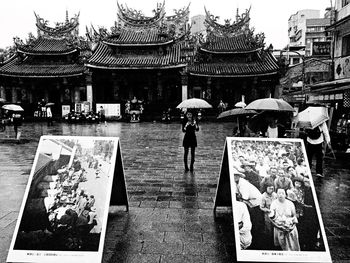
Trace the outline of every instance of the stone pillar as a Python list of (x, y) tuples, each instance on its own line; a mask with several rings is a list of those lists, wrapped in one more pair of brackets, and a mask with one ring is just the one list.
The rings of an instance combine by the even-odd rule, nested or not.
[(211, 98), (211, 89), (212, 79), (209, 77), (208, 76), (207, 83), (207, 87), (205, 97), (202, 99), (206, 99), (210, 100)]
[(185, 71), (181, 71), (183, 72), (180, 72), (181, 76), (181, 92), (182, 96), (181, 94), (182, 101), (188, 99), (188, 76)]
[(93, 99), (93, 95), (92, 84), (91, 83), (89, 84), (86, 85), (87, 103), (88, 101), (90, 105), (92, 105)]
[(161, 76), (162, 76), (161, 72), (158, 72), (157, 75), (157, 99), (158, 101), (162, 99), (163, 93), (163, 88)]
[(80, 88), (78, 87), (74, 87), (74, 102), (76, 103), (80, 102)]
[(6, 100), (6, 96), (5, 87), (4, 86), (0, 86), (0, 98), (2, 98)]
[(15, 103), (18, 101), (17, 95), (17, 91), (16, 87), (12, 87), (11, 89), (11, 93), (12, 97), (11, 99), (12, 101), (10, 102)]

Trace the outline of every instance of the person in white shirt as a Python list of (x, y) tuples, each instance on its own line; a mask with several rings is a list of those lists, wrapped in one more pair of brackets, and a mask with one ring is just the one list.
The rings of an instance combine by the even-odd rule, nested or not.
[[(326, 122), (324, 122), (318, 126), (311, 132), (307, 132), (307, 141), (306, 150), (310, 168), (311, 170), (313, 156), (317, 157), (316, 158), (316, 175), (324, 178), (323, 173), (323, 146), (325, 142), (330, 148), (331, 141), (328, 129)], [(316, 130), (318, 129), (319, 131)]]
[(233, 208), (234, 212), (234, 219), (237, 223), (238, 222), (240, 238), (240, 243), (241, 249), (245, 249), (249, 247), (250, 246), (252, 242), (252, 238), (251, 231), (252, 225), (249, 212), (247, 207), (245, 203), (238, 201), (236, 201)]
[(267, 175), (267, 171), (270, 169), (268, 165), (265, 164), (263, 159), (261, 156), (258, 160), (258, 162), (255, 167), (256, 171), (258, 172), (260, 177), (263, 178), (265, 178)]
[(251, 220), (252, 224), (252, 228), (251, 232), (252, 236), (252, 242), (251, 247), (252, 249), (257, 248), (260, 246), (259, 242), (261, 239), (263, 227), (263, 214), (261, 210), (260, 211), (260, 206), (262, 202), (262, 195), (258, 189), (252, 184), (248, 181), (244, 179), (245, 175), (241, 173), (237, 170), (233, 169), (234, 178), (236, 185), (236, 194), (237, 200), (241, 201), (247, 205)]

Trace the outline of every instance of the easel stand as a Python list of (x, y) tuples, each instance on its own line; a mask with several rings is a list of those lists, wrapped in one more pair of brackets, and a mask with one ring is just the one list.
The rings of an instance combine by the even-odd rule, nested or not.
[(128, 197), (127, 195), (125, 179), (123, 165), (121, 151), (120, 147), (120, 143), (118, 140), (117, 154), (116, 159), (116, 163), (114, 173), (110, 203), (110, 206), (125, 206), (127, 213), (129, 210)]

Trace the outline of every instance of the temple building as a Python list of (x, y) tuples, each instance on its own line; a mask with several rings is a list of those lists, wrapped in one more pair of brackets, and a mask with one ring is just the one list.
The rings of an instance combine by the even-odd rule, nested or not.
[(153, 17), (146, 16), (140, 11), (118, 4), (117, 20), (111, 30), (102, 28), (96, 29), (92, 27), (89, 35), (93, 45), (93, 53), (86, 64), (92, 75), (92, 86), (94, 101), (98, 103), (120, 103), (122, 112), (126, 102), (135, 98), (144, 102), (145, 115), (152, 115), (168, 108), (174, 108), (182, 99), (182, 80), (184, 69), (186, 65), (186, 56), (184, 51), (185, 39), (188, 34), (189, 6), (176, 10), (174, 15), (167, 16), (163, 4), (157, 4)]
[(279, 67), (276, 60), (272, 54), (270, 49), (264, 49), (264, 33), (254, 34), (254, 30), (249, 27), (250, 17), (250, 9), (239, 15), (237, 9), (236, 20), (231, 23), (230, 19), (225, 20), (225, 24), (218, 23), (217, 18), (205, 9), (206, 16), (207, 38), (201, 40), (195, 56), (192, 62), (188, 67), (188, 92), (189, 97), (195, 97), (208, 100), (214, 106), (218, 105), (221, 99), (232, 107), (235, 103), (241, 100), (242, 96), (245, 96), (247, 102), (257, 99), (275, 95), (275, 88), (278, 83), (278, 73)]
[(37, 38), (30, 34), (25, 44), (20, 38), (14, 38), (15, 46), (15, 55), (0, 64), (0, 97), (5, 99), (9, 102), (16, 103), (20, 103), (25, 109), (26, 114), (33, 113), (38, 102), (42, 101), (54, 103), (54, 113), (58, 115), (61, 111), (61, 105), (65, 104), (70, 105), (82, 101), (87, 101), (89, 96), (87, 86), (84, 62), (90, 52), (86, 41), (79, 37), (79, 14), (69, 20), (67, 11), (64, 23), (56, 23), (54, 27), (48, 26), (48, 21), (36, 15)]

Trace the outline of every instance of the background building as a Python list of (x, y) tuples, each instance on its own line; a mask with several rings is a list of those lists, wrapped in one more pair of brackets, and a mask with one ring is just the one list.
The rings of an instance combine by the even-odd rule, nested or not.
[(250, 10), (247, 10), (240, 15), (236, 14), (236, 19), (231, 24), (230, 19), (225, 20), (225, 24), (218, 23), (215, 16), (206, 11), (207, 38), (199, 41), (198, 49), (193, 61), (188, 65), (188, 74), (189, 96), (208, 100), (215, 108), (221, 99), (231, 107), (244, 96), (248, 102), (258, 98), (262, 98), (270, 96), (275, 97), (275, 88), (278, 83), (278, 72), (279, 68), (275, 59), (269, 49), (264, 49), (265, 46), (263, 33), (255, 34), (249, 26), (250, 18)]
[(29, 33), (29, 38), (25, 43), (21, 40), (15, 37), (15, 49), (12, 56), (4, 62), (0, 67), (0, 97), (9, 102), (16, 103), (20, 103), (24, 108), (26, 114), (32, 114), (39, 102), (43, 101), (55, 103), (53, 113), (61, 113), (61, 104), (66, 104), (70, 105), (82, 101), (88, 100), (88, 94), (84, 62), (86, 58), (90, 53), (87, 42), (78, 35), (79, 15), (69, 19), (67, 13), (65, 22), (60, 23), (56, 23), (55, 27), (48, 26), (48, 21), (43, 19), (36, 14), (37, 37)]
[[(305, 53), (305, 56), (313, 56), (316, 51), (316, 54), (319, 48), (320, 50), (320, 45), (330, 47), (330, 36), (326, 32), (325, 27), (330, 25), (331, 8), (327, 8), (325, 14), (323, 18), (320, 17), (320, 10), (301, 10), (291, 16), (288, 21), (288, 28), (289, 46), (290, 50), (297, 50), (303, 49)], [(301, 58), (294, 54), (290, 54), (289, 61), (290, 59), (290, 65), (301, 63)], [(313, 44), (317, 42), (319, 44)]]
[(154, 118), (168, 108), (175, 108), (177, 104), (181, 102), (183, 93), (187, 93), (187, 86), (182, 85), (182, 74), (187, 64), (186, 55), (183, 51), (186, 47), (186, 40), (189, 36), (188, 24), (189, 16), (189, 6), (176, 10), (174, 15), (166, 16), (164, 4), (158, 4), (153, 17), (146, 17), (141, 12), (118, 4), (117, 23), (110, 31), (101, 28), (89, 37), (96, 47), (91, 57), (86, 64), (92, 74), (92, 80), (94, 101), (98, 103), (119, 103), (123, 107), (129, 100), (137, 99), (144, 103), (145, 117), (153, 116)]
[(191, 33), (192, 35), (201, 34), (204, 36), (206, 36), (205, 16), (206, 15), (196, 15), (191, 18)]

